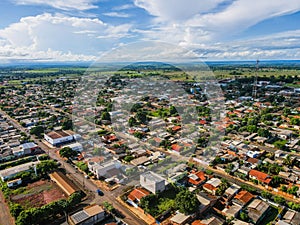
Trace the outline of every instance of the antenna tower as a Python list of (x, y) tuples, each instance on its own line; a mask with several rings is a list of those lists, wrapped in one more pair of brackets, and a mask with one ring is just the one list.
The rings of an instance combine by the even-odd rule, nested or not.
[(256, 60), (256, 64), (255, 75), (253, 87), (252, 95), (255, 100), (257, 98), (257, 94), (258, 78), (258, 74), (259, 64), (259, 60)]

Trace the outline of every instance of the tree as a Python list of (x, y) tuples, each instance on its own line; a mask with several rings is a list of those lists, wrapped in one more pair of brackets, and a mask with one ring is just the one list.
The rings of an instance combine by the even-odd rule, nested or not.
[(269, 137), (270, 135), (270, 133), (267, 129), (259, 128), (257, 132), (259, 136), (264, 137)]
[(69, 205), (73, 206), (79, 204), (81, 201), (82, 197), (82, 193), (80, 192), (76, 192), (72, 194), (68, 199), (68, 201)]
[(66, 147), (62, 148), (59, 152), (60, 156), (67, 158), (71, 158), (77, 156), (78, 153), (76, 153), (78, 152), (73, 150), (69, 147)]
[(175, 107), (174, 106), (170, 106), (170, 114), (173, 115), (177, 115), (178, 113)]
[(104, 201), (103, 204), (104, 208), (110, 212), (112, 212), (114, 209), (113, 205), (110, 203), (106, 201)]
[(39, 138), (42, 138), (42, 134), (44, 133), (44, 129), (43, 126), (36, 126), (32, 128), (31, 127), (30, 134), (35, 135)]
[(130, 117), (128, 121), (129, 126), (132, 127), (136, 125), (137, 124), (137, 120), (133, 117)]
[(269, 192), (264, 190), (264, 191), (261, 192), (262, 197), (266, 199), (270, 199), (272, 196), (273, 195)]
[(107, 111), (103, 111), (101, 116), (101, 120), (106, 120), (110, 121), (111, 119), (110, 115)]
[(147, 113), (143, 111), (138, 111), (135, 116), (136, 120), (138, 120), (140, 123), (145, 124), (147, 121)]
[(185, 214), (189, 214), (193, 213), (198, 209), (199, 203), (199, 202), (195, 194), (187, 190), (181, 190), (176, 196), (176, 197), (175, 201), (178, 207), (180, 212)]
[(240, 214), (241, 221), (242, 220), (246, 222), (250, 219), (249, 218), (248, 214), (243, 211), (241, 211)]
[(62, 123), (62, 129), (64, 130), (68, 130), (72, 129), (73, 125), (72, 120), (68, 119), (66, 121), (65, 119)]
[(20, 204), (16, 203), (10, 202), (9, 207), (11, 215), (15, 218), (17, 218), (22, 211), (24, 210), (22, 206)]
[(274, 202), (278, 204), (284, 205), (285, 203), (285, 199), (282, 197), (277, 195), (273, 197)]
[(134, 159), (134, 157), (130, 155), (124, 157), (124, 161), (129, 162)]

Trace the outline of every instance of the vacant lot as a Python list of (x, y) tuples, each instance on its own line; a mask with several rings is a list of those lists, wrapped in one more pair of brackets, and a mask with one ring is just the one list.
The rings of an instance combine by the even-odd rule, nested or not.
[(27, 208), (36, 207), (40, 207), (54, 201), (62, 199), (66, 199), (65, 195), (64, 194), (61, 190), (56, 184), (46, 180), (44, 181), (40, 181), (27, 185), (29, 186), (19, 188), (15, 190), (13, 196), (12, 194), (11, 199), (13, 202), (21, 204), (23, 207)]

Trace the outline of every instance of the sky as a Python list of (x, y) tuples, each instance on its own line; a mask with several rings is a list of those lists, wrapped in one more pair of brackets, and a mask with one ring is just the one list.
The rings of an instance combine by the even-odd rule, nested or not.
[[(300, 0), (176, 0), (23, 0), (0, 0), (0, 63), (22, 62), (26, 61), (33, 62), (53, 61), (58, 62), (86, 62), (97, 61), (102, 55), (121, 47), (131, 45), (131, 43), (142, 42), (168, 43), (170, 52), (174, 52), (174, 48), (183, 49), (193, 53), (193, 57), (210, 61), (237, 60), (300, 59)], [(167, 57), (167, 49), (163, 55)]]

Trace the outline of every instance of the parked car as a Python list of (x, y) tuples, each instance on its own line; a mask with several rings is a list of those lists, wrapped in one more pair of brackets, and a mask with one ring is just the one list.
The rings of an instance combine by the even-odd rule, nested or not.
[(96, 191), (99, 196), (103, 196), (104, 194), (100, 189), (96, 189), (98, 190)]

